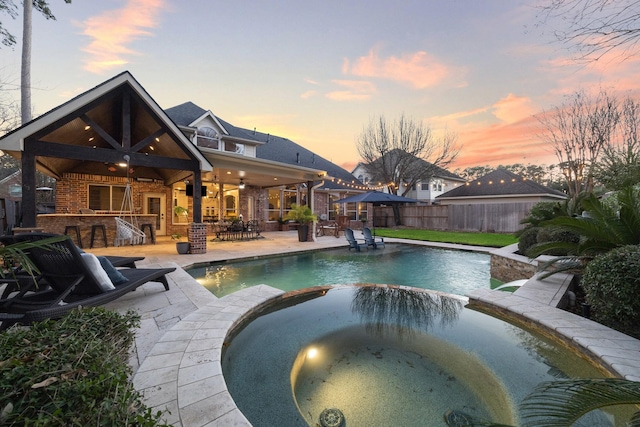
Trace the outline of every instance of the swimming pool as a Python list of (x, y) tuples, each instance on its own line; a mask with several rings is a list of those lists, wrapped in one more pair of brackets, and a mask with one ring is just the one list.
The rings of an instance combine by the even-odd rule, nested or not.
[[(517, 426), (519, 422), (518, 403), (540, 382), (568, 378), (602, 377), (600, 370), (575, 353), (543, 335), (516, 326), (493, 316), (464, 307), (464, 299), (421, 290), (381, 286), (346, 286), (329, 289), (301, 291), (272, 303), (245, 319), (226, 337), (222, 358), (222, 370), (229, 392), (244, 415), (254, 426), (273, 426), (324, 425), (321, 417), (328, 410), (338, 410), (344, 415), (346, 426), (375, 425), (401, 425), (444, 426), (444, 413), (454, 410), (480, 418)], [(630, 413), (599, 412), (588, 415), (581, 425), (622, 426)]]
[(379, 284), (392, 284), (430, 289), (454, 294), (463, 295), (470, 290), (490, 286), (490, 256), (486, 254), (455, 250), (449, 250), (417, 245), (395, 244), (387, 244), (384, 249), (356, 252), (349, 252), (346, 248), (308, 252), (300, 254), (256, 259), (255, 260), (213, 263), (188, 269), (187, 272), (218, 297), (224, 296), (247, 287), (264, 284), (286, 291), (321, 285), (366, 283)]

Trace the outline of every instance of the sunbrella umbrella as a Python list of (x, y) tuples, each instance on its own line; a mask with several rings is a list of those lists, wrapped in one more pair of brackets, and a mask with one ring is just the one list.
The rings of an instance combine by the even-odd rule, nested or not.
[[(418, 200), (404, 197), (388, 193), (384, 193), (379, 191), (371, 191), (362, 193), (342, 199), (336, 201), (336, 203), (371, 203), (375, 206), (386, 205), (394, 205), (405, 203), (416, 203), (420, 201)], [(373, 233), (375, 236), (375, 216), (374, 217), (374, 226)]]

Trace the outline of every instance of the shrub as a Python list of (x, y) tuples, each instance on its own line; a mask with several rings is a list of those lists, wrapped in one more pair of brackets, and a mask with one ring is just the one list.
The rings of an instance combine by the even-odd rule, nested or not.
[[(570, 231), (561, 229), (556, 227), (541, 227), (537, 234), (537, 243), (556, 242), (579, 243), (580, 239), (579, 235)], [(567, 250), (564, 248), (555, 248), (546, 252), (547, 255), (558, 256), (562, 256), (569, 255)]]
[(518, 244), (518, 250), (521, 255), (526, 255), (529, 248), (537, 243), (537, 236), (540, 228), (531, 226), (524, 229), (520, 234)]
[(541, 222), (551, 219), (559, 215), (559, 213), (561, 210), (559, 202), (539, 202), (533, 205), (528, 214), (520, 223), (523, 224), (527, 224), (527, 228), (531, 227), (535, 227), (539, 226)]
[(640, 300), (637, 293), (640, 288), (640, 245), (627, 245), (612, 250), (596, 257), (585, 267), (582, 283), (588, 302), (592, 307), (592, 312), (595, 319), (604, 324), (620, 331), (637, 337), (640, 325)]
[(156, 426), (161, 416), (160, 412), (154, 414), (142, 404), (140, 395), (129, 380), (131, 369), (128, 365), (129, 351), (134, 339), (134, 329), (139, 323), (139, 317), (131, 311), (124, 315), (98, 308), (72, 311), (60, 320), (35, 323), (28, 328), (11, 328), (0, 335), (0, 425), (32, 425), (37, 426), (60, 425), (76, 426), (123, 425)]

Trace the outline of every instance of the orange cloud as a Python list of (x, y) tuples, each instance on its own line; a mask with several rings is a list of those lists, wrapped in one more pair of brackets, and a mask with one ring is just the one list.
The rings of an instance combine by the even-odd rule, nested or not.
[(380, 78), (407, 83), (416, 88), (423, 89), (436, 86), (453, 74), (461, 74), (460, 70), (453, 69), (426, 52), (421, 51), (396, 57), (381, 58), (373, 48), (368, 55), (360, 57), (351, 63), (347, 58), (343, 63), (343, 73), (349, 75)]
[(92, 17), (83, 22), (84, 29), (82, 34), (89, 36), (92, 40), (87, 47), (82, 49), (91, 56), (85, 61), (84, 69), (93, 73), (101, 73), (128, 63), (126, 57), (138, 53), (125, 46), (140, 37), (153, 35), (148, 30), (157, 26), (157, 15), (165, 5), (165, 0), (129, 0), (122, 9), (108, 11), (98, 16)]
[(516, 122), (503, 124), (496, 124), (459, 133), (459, 142), (463, 144), (463, 148), (453, 167), (465, 168), (470, 166), (487, 165), (493, 166), (519, 163), (530, 164), (547, 164), (558, 163), (550, 147), (537, 136), (539, 131), (537, 119), (533, 117), (528, 117)]
[(536, 111), (530, 98), (526, 97), (519, 97), (511, 93), (507, 97), (500, 100), (493, 105), (493, 113), (500, 121), (507, 123), (513, 123), (533, 115)]
[(346, 90), (328, 92), (325, 96), (330, 99), (340, 101), (365, 100), (370, 99), (371, 97), (377, 90), (373, 83), (364, 81), (342, 80), (333, 80), (333, 83), (346, 88)]

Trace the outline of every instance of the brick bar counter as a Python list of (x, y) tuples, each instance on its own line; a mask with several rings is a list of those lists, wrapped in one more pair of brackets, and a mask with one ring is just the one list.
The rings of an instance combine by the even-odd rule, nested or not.
[[(39, 214), (36, 219), (37, 227), (42, 228), (44, 233), (64, 234), (65, 226), (79, 226), (83, 248), (89, 248), (90, 244), (91, 232), (92, 225), (104, 225), (106, 229), (108, 246), (113, 246), (116, 235), (116, 224), (115, 217), (120, 217), (129, 223), (131, 216), (128, 214), (123, 215), (117, 214)], [(155, 224), (157, 215), (153, 214), (137, 214), (133, 217), (137, 219), (139, 229), (142, 224), (146, 223)], [(103, 239), (101, 232), (96, 232), (94, 243), (94, 247), (104, 247)], [(146, 244), (151, 243), (151, 239), (147, 235)], [(75, 240), (75, 233), (71, 233), (71, 237)]]

